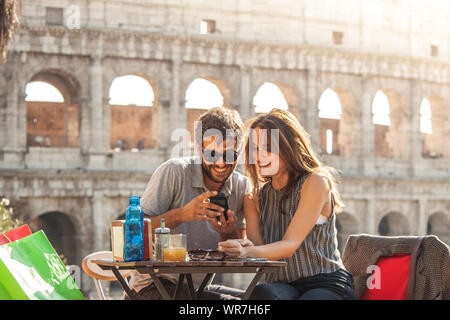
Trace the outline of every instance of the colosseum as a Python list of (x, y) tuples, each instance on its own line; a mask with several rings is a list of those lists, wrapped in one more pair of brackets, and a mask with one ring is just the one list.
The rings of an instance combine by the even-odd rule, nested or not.
[[(109, 222), (123, 215), (130, 195), (141, 195), (153, 171), (173, 154), (177, 142), (176, 129), (192, 129), (193, 122), (203, 110), (188, 104), (188, 89), (200, 79), (219, 93), (223, 105), (238, 110), (245, 121), (260, 112), (255, 101), (263, 89), (274, 90), (281, 95), (285, 107), (295, 114), (311, 136), (313, 146), (323, 161), (340, 172), (340, 189), (346, 208), (338, 217), (340, 248), (349, 234), (414, 235), (434, 234), (450, 245), (450, 8), (437, 1), (404, 0), (340, 1), (245, 0), (190, 1), (144, 0), (30, 0), (17, 2), (20, 25), (9, 48), (6, 62), (0, 65), (0, 196), (9, 198), (16, 213), (34, 229), (43, 229), (58, 252), (64, 255), (70, 265), (80, 265), (82, 258), (91, 252), (110, 249)], [(124, 89), (113, 87), (114, 80), (132, 75), (147, 84), (151, 96), (144, 105), (114, 103), (112, 96)], [(27, 95), (28, 85), (45, 83), (57, 91), (63, 99), (56, 101), (37, 100)], [(94, 289), (91, 279), (82, 275), (83, 293)], [(334, 107), (320, 102), (326, 96), (335, 102)], [(333, 116), (320, 114), (327, 108)], [(235, 277), (232, 282), (239, 284), (242, 279)]]

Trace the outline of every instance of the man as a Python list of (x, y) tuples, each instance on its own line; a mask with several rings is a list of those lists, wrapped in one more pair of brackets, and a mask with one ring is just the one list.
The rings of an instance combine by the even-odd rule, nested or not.
[[(153, 174), (141, 199), (141, 205), (146, 215), (150, 216), (153, 229), (160, 227), (162, 218), (164, 218), (166, 227), (170, 228), (173, 233), (182, 233), (187, 235), (187, 250), (199, 248), (206, 249), (217, 248), (220, 241), (245, 237), (245, 223), (243, 211), (243, 201), (245, 194), (249, 192), (250, 182), (246, 177), (235, 171), (239, 152), (242, 148), (242, 140), (243, 124), (238, 112), (222, 107), (218, 107), (210, 110), (200, 117), (195, 129), (195, 145), (198, 155), (193, 157), (171, 159), (162, 164)], [(130, 286), (138, 292), (138, 296), (143, 299), (157, 299), (161, 298), (154, 284), (149, 276), (134, 272), (131, 277)], [(216, 286), (210, 285), (200, 299), (235, 299), (243, 295), (243, 291), (222, 286)], [(225, 219), (222, 208), (209, 202), (209, 198), (219, 192), (223, 192), (228, 198), (228, 220)], [(174, 292), (176, 287), (176, 281), (174, 277), (159, 276), (171, 296)], [(186, 284), (178, 298), (185, 299), (189, 298), (189, 293)], [(220, 222), (215, 218), (220, 216)]]

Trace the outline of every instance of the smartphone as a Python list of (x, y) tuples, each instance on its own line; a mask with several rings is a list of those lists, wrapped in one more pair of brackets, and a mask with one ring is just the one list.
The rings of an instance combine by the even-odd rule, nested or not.
[[(209, 198), (210, 202), (217, 205), (222, 207), (223, 209), (224, 207), (224, 211), (223, 213), (226, 220), (228, 220), (228, 216), (227, 212), (229, 208), (228, 205), (228, 201), (226, 196), (223, 192), (219, 192), (216, 196), (213, 196)], [(217, 220), (220, 221), (220, 216), (216, 216)]]

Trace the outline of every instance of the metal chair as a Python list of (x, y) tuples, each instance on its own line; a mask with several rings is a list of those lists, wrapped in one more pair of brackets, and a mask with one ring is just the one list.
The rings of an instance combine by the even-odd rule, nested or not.
[[(92, 260), (105, 259), (112, 259), (112, 251), (101, 251), (92, 253), (85, 257), (82, 261), (82, 267), (85, 273), (91, 277), (92, 277), (99, 297), (102, 300), (106, 300), (103, 289), (101, 285), (100, 280), (107, 281), (117, 281), (117, 279), (111, 270), (103, 270), (96, 264), (92, 262)], [(122, 270), (118, 272), (120, 272), (125, 280), (125, 282), (130, 275), (130, 270)]]

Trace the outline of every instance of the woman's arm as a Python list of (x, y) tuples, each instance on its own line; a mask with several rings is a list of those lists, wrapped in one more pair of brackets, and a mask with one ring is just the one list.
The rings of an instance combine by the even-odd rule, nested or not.
[(244, 214), (246, 222), (246, 228), (247, 238), (252, 241), (254, 245), (262, 245), (263, 241), (261, 235), (259, 225), (259, 213), (258, 198), (258, 194), (254, 193), (253, 196), (249, 194), (245, 195), (244, 200)]
[(292, 256), (313, 228), (321, 212), (323, 207), (329, 199), (330, 190), (326, 179), (316, 174), (313, 174), (306, 179), (301, 190), (301, 195), (298, 207), (290, 224), (282, 240), (270, 244), (241, 247), (238, 242), (232, 242), (228, 243), (224, 242), (220, 243), (221, 250), (225, 251), (232, 255), (239, 255), (243, 257), (266, 258), (270, 260), (278, 260), (283, 258), (287, 258)]

